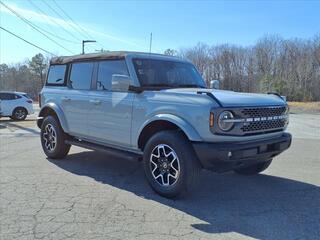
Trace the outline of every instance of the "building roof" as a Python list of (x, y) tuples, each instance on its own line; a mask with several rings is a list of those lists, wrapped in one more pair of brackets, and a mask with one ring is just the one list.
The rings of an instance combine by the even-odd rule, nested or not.
[(176, 59), (182, 60), (176, 57), (160, 54), (141, 52), (121, 51), (105, 51), (107, 52), (95, 53), (84, 54), (69, 56), (65, 56), (55, 57), (51, 59), (50, 63), (53, 64), (64, 64), (75, 61), (81, 61), (95, 59), (116, 59), (123, 58), (128, 55), (133, 55), (143, 57), (150, 57), (165, 58)]

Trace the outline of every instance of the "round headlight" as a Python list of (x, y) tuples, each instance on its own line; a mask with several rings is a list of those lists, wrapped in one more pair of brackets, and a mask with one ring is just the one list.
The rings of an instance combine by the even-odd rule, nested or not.
[(225, 111), (223, 112), (219, 115), (218, 124), (220, 129), (224, 131), (228, 131), (231, 130), (231, 129), (234, 125), (234, 123), (227, 120), (230, 120), (234, 118), (233, 114), (231, 114), (233, 113), (229, 111)]

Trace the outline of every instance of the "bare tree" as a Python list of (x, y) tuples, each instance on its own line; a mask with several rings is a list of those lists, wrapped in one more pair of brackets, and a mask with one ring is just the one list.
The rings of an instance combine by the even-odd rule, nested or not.
[(212, 79), (219, 79), (222, 83), (222, 88), (230, 90), (254, 92), (277, 92), (288, 97), (289, 100), (306, 101), (320, 101), (320, 33), (310, 40), (292, 39), (286, 40), (277, 35), (268, 35), (258, 40), (254, 46), (248, 47), (244, 47), (226, 44), (222, 45), (210, 46), (200, 43), (193, 47), (183, 49), (179, 51), (178, 55), (193, 62), (204, 77), (207, 82)]

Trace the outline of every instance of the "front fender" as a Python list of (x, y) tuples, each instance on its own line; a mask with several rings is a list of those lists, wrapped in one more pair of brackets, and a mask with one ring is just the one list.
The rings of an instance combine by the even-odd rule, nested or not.
[(57, 104), (53, 103), (46, 103), (41, 109), (38, 116), (39, 116), (39, 118), (37, 124), (40, 127), (44, 117), (48, 115), (47, 113), (53, 110), (56, 115), (64, 132), (68, 132), (69, 129), (68, 126), (66, 119), (62, 110)]
[(194, 129), (192, 125), (185, 120), (178, 116), (171, 114), (158, 114), (154, 116), (146, 121), (142, 126), (139, 131), (138, 137), (146, 126), (151, 123), (155, 121), (162, 120), (170, 122), (178, 126), (186, 135), (190, 141), (202, 141), (201, 137), (200, 136), (196, 130)]

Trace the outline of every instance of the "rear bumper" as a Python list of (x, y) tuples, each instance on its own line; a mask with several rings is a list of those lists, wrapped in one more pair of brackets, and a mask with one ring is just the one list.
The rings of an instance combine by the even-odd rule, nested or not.
[(232, 170), (237, 168), (251, 165), (260, 162), (266, 161), (276, 156), (290, 147), (292, 138), (290, 133), (284, 133), (280, 136), (275, 138), (264, 140), (256, 141), (252, 141), (238, 142), (208, 143), (194, 142), (193, 145), (195, 151), (203, 167), (210, 170), (221, 172)]

